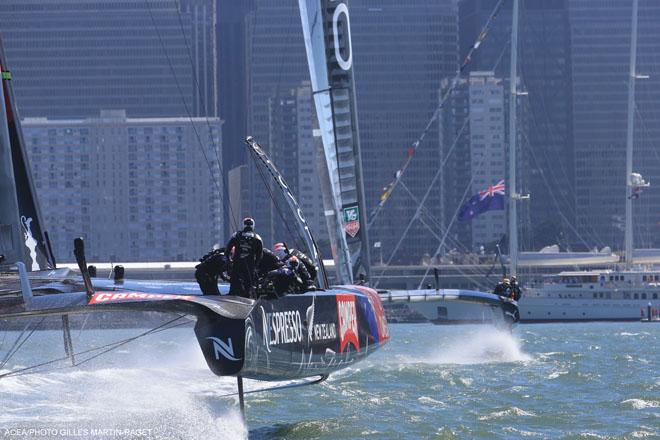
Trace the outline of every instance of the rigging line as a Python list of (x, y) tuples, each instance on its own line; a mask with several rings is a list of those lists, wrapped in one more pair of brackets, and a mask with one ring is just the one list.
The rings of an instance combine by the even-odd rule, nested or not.
[[(454, 238), (450, 234), (446, 238), (452, 246), (467, 253), (473, 252), (458, 240)], [(468, 269), (464, 272), (459, 269), (459, 270), (463, 275), (471, 279), (476, 278), (481, 278), (483, 274), (481, 274), (477, 268)], [(442, 234), (442, 231), (446, 230), (443, 226), (438, 223), (437, 219), (433, 216), (425, 209), (423, 212)], [(421, 215), (419, 220), (424, 224), (440, 243), (441, 238), (426, 222)], [(417, 201), (408, 188), (402, 183), (402, 187), (417, 204)]]
[[(539, 123), (534, 106), (530, 103), (528, 106), (531, 117), (535, 130), (541, 132), (540, 127), (544, 127), (548, 138), (552, 141), (556, 141), (556, 139), (550, 139), (552, 137), (551, 133), (553, 133), (548, 127), (553, 124), (546, 110), (544, 109), (548, 125), (546, 125)], [(545, 160), (546, 165), (550, 163), (550, 161), (545, 150), (546, 149), (541, 149)], [(570, 181), (563, 167), (562, 161), (560, 161), (562, 173), (564, 176), (566, 182)], [(564, 200), (569, 211), (571, 211), (572, 207), (568, 200)], [(526, 81), (522, 78), (522, 83), (527, 90), (530, 89)], [(542, 104), (544, 102), (544, 98), (540, 92)], [(530, 141), (528, 143), (529, 146), (536, 145)], [(562, 139), (560, 138), (558, 143), (561, 143)], [(555, 178), (558, 183), (559, 180)], [(566, 196), (562, 193), (561, 193), (564, 197)]]
[[(389, 191), (387, 198), (377, 205), (369, 221), (368, 226), (370, 228), (384, 207), (385, 204), (398, 184), (402, 181), (407, 165), (404, 165), (404, 169), (401, 169), (401, 173)], [(449, 159), (450, 155), (452, 154), (464, 127), (469, 120), (469, 115), (465, 117), (464, 125), (455, 137), (451, 146), (441, 166), (444, 167)], [(510, 42), (510, 37), (505, 43), (497, 59), (491, 69), (493, 71), (498, 67), (501, 62)], [(438, 108), (438, 111), (445, 104), (442, 101)]]
[[(255, 163), (255, 166), (264, 184), (271, 199), (272, 203), (286, 228), (288, 233), (295, 242), (296, 247), (306, 249), (305, 240), (300, 231), (296, 229), (296, 233), (293, 233), (286, 218), (279, 206), (268, 181), (263, 170), (258, 162), (259, 159), (256, 157), (256, 153), (250, 148), (250, 156)], [(274, 179), (278, 178), (272, 174), (269, 169), (269, 172)]]
[[(39, 327), (43, 322), (47, 318), (44, 316), (34, 327), (27, 336), (25, 336), (23, 340), (17, 345), (13, 351), (8, 352), (8, 353), (0, 364), (0, 369), (4, 368), (6, 364), (20, 349), (29, 339)], [(19, 336), (18, 340), (22, 337), (25, 332), (25, 329)]]
[[(419, 216), (421, 211), (421, 208), (430, 194), (438, 178), (442, 173), (442, 168), (438, 168), (435, 174), (413, 216), (408, 223), (403, 233), (390, 255), (385, 266), (380, 275), (382, 279), (396, 253), (403, 242), (407, 234), (414, 222)], [(461, 200), (465, 199), (470, 189), (476, 174), (475, 170), (473, 170), (471, 178), (463, 195)], [(484, 153), (477, 168), (478, 170), (485, 160), (486, 156)], [(460, 209), (460, 205), (455, 211), (454, 218)], [(381, 280), (379, 280), (374, 286), (375, 289)], [(447, 230), (447, 231), (452, 227), (450, 225)]]
[[(583, 238), (568, 219), (563, 214), (559, 208), (557, 212), (558, 212), (564, 221), (569, 227), (576, 235), (576, 236), (586, 247), (587, 249), (591, 248), (589, 246)], [(558, 203), (553, 192), (550, 187), (549, 183), (548, 183), (546, 178), (545, 173), (540, 173), (546, 186), (550, 189), (549, 193), (552, 199), (556, 206), (558, 206)], [(531, 148), (530, 151), (530, 155), (535, 162), (538, 162), (535, 155)], [(526, 134), (523, 133), (523, 136), (526, 140), (527, 138)]]
[[(190, 121), (194, 132), (198, 141), (198, 144), (209, 169), (211, 179), (215, 185), (218, 192), (222, 193), (222, 189), (215, 176), (212, 165), (208, 158), (203, 144), (195, 123), (193, 122), (193, 118), (187, 103), (177, 76), (171, 59), (167, 51), (159, 29), (157, 25), (151, 9), (150, 0), (145, 0), (150, 17), (160, 43), (162, 49), (166, 57), (177, 88), (181, 98), (184, 107)], [(211, 133), (208, 134), (212, 136)]]
[[(198, 75), (199, 71), (192, 58), (191, 49), (185, 34), (180, 8), (176, 6), (177, 15), (180, 29), (183, 40), (187, 50), (188, 59), (193, 70), (193, 80), (197, 93), (198, 99), (201, 99), (202, 91), (198, 79)], [(224, 165), (218, 154), (219, 149), (212, 135), (211, 137), (211, 142), (213, 143), (215, 156), (220, 170), (220, 177), (224, 180), (225, 173), (224, 172)], [(229, 207), (230, 215), (230, 220), (234, 229), (238, 229), (237, 220), (233, 212), (231, 204), (230, 203), (226, 205)], [(209, 129), (209, 133), (212, 133), (212, 129), (207, 116), (204, 119)], [(224, 193), (221, 195), (224, 200)], [(217, 117), (217, 112), (213, 115)], [(144, 0), (148, 2), (150, 0)]]
[[(147, 331), (132, 337), (110, 343), (99, 347), (95, 347), (79, 352), (74, 353), (75, 356), (79, 356), (85, 354), (108, 348), (114, 349), (140, 338), (169, 328), (164, 327), (181, 319), (186, 315), (180, 315), (175, 318)], [(30, 371), (40, 367), (71, 359), (69, 355), (66, 356), (54, 359), (30, 366), (14, 370), (1, 374), (0, 375), (0, 379), (3, 378), (13, 376), (19, 376), (27, 374), (31, 374)], [(66, 368), (70, 368), (73, 366), (68, 366), (60, 368), (56, 368), (49, 370), (42, 370), (42, 372)], [(89, 360), (87, 359), (75, 365), (77, 366)], [(111, 350), (108, 350), (103, 353), (106, 353)]]
[[(67, 365), (59, 367), (55, 367), (36, 371), (25, 371), (21, 372), (17, 371), (14, 375), (10, 371), (10, 376), (20, 376), (44, 373), (77, 367), (98, 357), (103, 354), (105, 354), (135, 340), (134, 338), (130, 340), (122, 340), (103, 346), (94, 348), (78, 353), (74, 353), (74, 356), (77, 356), (109, 347), (111, 347), (101, 353), (98, 353), (75, 363), (75, 365)], [(167, 330), (179, 327), (188, 323), (186, 321), (178, 324), (172, 325), (157, 329), (150, 333), (146, 333), (139, 337), (145, 336)], [(50, 361), (47, 363), (54, 363), (70, 359), (70, 356), (65, 357)], [(186, 315), (181, 315), (180, 317), (167, 323), (163, 324), (166, 325), (185, 316)], [(36, 366), (28, 367), (31, 369), (37, 368), (45, 365)]]
[[(466, 268), (465, 272), (456, 265), (454, 268), (463, 276), (479, 287), (484, 287), (484, 284), (480, 281), (478, 281), (482, 276), (477, 269), (472, 269)], [(420, 222), (424, 225), (439, 242), (442, 242), (442, 237), (438, 235), (424, 219), (421, 215), (419, 218)], [(407, 186), (401, 181), (401, 185), (415, 203), (419, 203)], [(442, 232), (443, 228), (436, 223), (436, 219), (425, 210), (424, 210), (426, 214), (430, 219), (438, 228)], [(447, 235), (447, 237), (451, 243), (458, 244), (458, 246), (467, 250), (461, 243)]]
[[(488, 33), (491, 25), (498, 13), (504, 0), (499, 0), (479, 34), (475, 42), (469, 50), (467, 55), (464, 60), (460, 65), (447, 90), (441, 98), (425, 128), (409, 150), (411, 149), (413, 153), (408, 156), (403, 165), (395, 174), (395, 179), (385, 186), (386, 190), (381, 194), (381, 200), (377, 205), (371, 215), (373, 219), (378, 215), (396, 187), (408, 168), (416, 151), (437, 118), (445, 102), (448, 100), (451, 93), (458, 83), (461, 74), (465, 68), (471, 61), (472, 54), (478, 49)], [(502, 57), (503, 51), (492, 70), (496, 68)], [(374, 223), (370, 219), (369, 223)]]
[[(549, 139), (563, 145), (568, 141), (568, 134), (562, 138), (556, 131), (550, 130), (550, 126), (555, 126), (550, 117), (550, 113), (547, 108), (546, 97), (543, 91), (537, 94), (540, 98), (540, 103), (548, 125), (543, 125), (538, 123), (535, 107), (531, 105), (531, 99), (529, 107), (533, 123), (537, 130), (540, 127), (544, 127)], [(575, 215), (575, 207), (567, 195), (559, 190), (564, 207), (570, 215)], [(603, 242), (594, 229), (592, 225), (588, 225), (589, 227), (588, 235), (602, 246)], [(540, 34), (535, 27), (531, 27), (527, 26), (527, 17), (524, 12), (521, 16), (524, 26), (529, 30), (535, 33), (538, 39)], [(566, 182), (571, 181), (565, 168), (563, 160), (559, 160), (559, 168)], [(521, 79), (525, 87), (529, 89), (525, 73), (524, 75), (526, 63), (518, 63), (522, 72)], [(550, 163), (545, 149), (540, 149), (543, 155), (546, 165)], [(584, 243), (584, 238), (578, 234), (575, 229), (576, 237)], [(555, 199), (555, 205), (559, 211), (563, 208)], [(552, 191), (548, 182), (544, 180), (546, 186), (552, 194)], [(530, 51), (533, 57), (537, 57), (537, 51)], [(558, 183), (555, 173), (551, 173), (552, 178)], [(553, 60), (556, 67), (561, 68), (557, 60)], [(539, 169), (541, 164), (536, 158), (537, 166)], [(523, 52), (520, 56), (524, 57), (527, 52)], [(528, 145), (534, 145), (528, 139)], [(524, 40), (522, 48), (524, 49)], [(544, 179), (546, 178), (544, 173)]]
[[(434, 260), (440, 252), (443, 246), (447, 236), (458, 216), (460, 210), (460, 206), (455, 210), (447, 229), (443, 235), (443, 239), (432, 257)], [(466, 199), (468, 195), (474, 181), (476, 174), (473, 169), (471, 178), (462, 196), (462, 200)], [(422, 286), (426, 279), (430, 270), (430, 266), (426, 271), (425, 274), (420, 283), (418, 289)], [(481, 168), (486, 159), (486, 155), (482, 153), (482, 158), (478, 165), (477, 170)]]
[[(29, 322), (24, 326), (24, 328), (19, 335), (14, 341), (12, 345), (7, 351), (7, 353), (0, 364), (0, 368), (2, 368), (8, 359), (7, 358), (7, 357), (14, 349), (23, 335), (27, 331), (31, 324), (31, 321), (27, 321)], [(7, 332), (8, 331), (5, 331), (5, 335), (3, 338), (3, 346), (4, 344), (4, 340), (6, 336)]]
[[(452, 266), (460, 275), (468, 281), (474, 286), (478, 289), (488, 290), (487, 286), (484, 282), (480, 280), (483, 275), (479, 274), (476, 269), (472, 269), (467, 267), (465, 270), (461, 269), (459, 264)], [(439, 243), (442, 243), (443, 238), (437, 235), (427, 223), (420, 216), (420, 222), (429, 229), (434, 237), (438, 240)], [(432, 267), (437, 268), (438, 265), (431, 264)], [(418, 288), (422, 288), (423, 281), (418, 287)]]
[[(546, 116), (548, 126), (546, 126), (548, 134), (557, 134), (557, 131), (550, 131), (549, 126), (554, 125), (547, 108), (545, 93), (542, 92), (537, 95), (540, 96), (541, 106)], [(521, 14), (521, 21), (526, 30), (533, 33), (540, 39), (541, 32), (534, 26), (528, 26), (527, 16), (525, 13), (528, 9), (524, 7), (524, 1), (523, 3), (523, 14)], [(524, 62), (520, 62), (519, 64), (522, 75), (521, 81), (527, 86), (525, 78), (526, 78), (525, 71), (526, 64)], [(564, 165), (564, 161), (559, 161), (561, 171), (566, 181), (570, 181)], [(524, 50), (525, 46), (525, 40), (523, 40), (519, 57), (524, 58), (527, 51)], [(562, 68), (557, 58), (553, 58), (552, 61), (556, 68), (561, 70)], [(558, 135), (561, 144), (561, 141), (568, 142), (568, 134), (562, 138), (562, 137)], [(531, 50), (529, 52), (532, 54), (532, 58), (536, 59), (537, 51)], [(533, 108), (531, 104), (529, 108)], [(543, 151), (545, 155), (545, 150), (543, 150)]]

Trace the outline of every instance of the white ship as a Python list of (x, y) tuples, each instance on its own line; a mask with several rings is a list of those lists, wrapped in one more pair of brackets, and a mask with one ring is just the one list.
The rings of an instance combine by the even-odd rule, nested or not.
[(526, 288), (523, 297), (519, 302), (520, 316), (521, 322), (600, 321), (636, 321), (646, 317), (649, 303), (653, 309), (660, 307), (660, 271), (620, 270), (592, 270), (588, 271), (563, 272), (548, 277), (541, 286)]

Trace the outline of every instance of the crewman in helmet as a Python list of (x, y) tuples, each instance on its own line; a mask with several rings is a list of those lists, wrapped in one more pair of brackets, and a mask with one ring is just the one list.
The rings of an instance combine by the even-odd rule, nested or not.
[(285, 243), (282, 242), (274, 244), (273, 248), (273, 253), (285, 263), (290, 257), (295, 256), (303, 266), (307, 273), (298, 275), (304, 275), (303, 282), (309, 287), (313, 286), (317, 276), (318, 269), (311, 258), (300, 250), (294, 249), (289, 249)]
[(286, 261), (287, 266), (291, 269), (296, 276), (294, 280), (295, 284), (291, 287), (293, 291), (304, 292), (315, 288), (313, 280), (308, 271), (306, 267), (297, 256), (291, 255)]
[(234, 295), (250, 297), (257, 281), (257, 271), (263, 255), (263, 243), (261, 238), (254, 230), (255, 223), (254, 219), (250, 217), (246, 217), (243, 221), (244, 227), (242, 231), (238, 231), (232, 235), (226, 246), (226, 257), (229, 263), (230, 269), (230, 295)]
[(501, 297), (509, 297), (511, 285), (510, 287), (510, 280), (506, 277), (501, 280), (502, 281), (497, 284), (493, 292), (495, 294)]

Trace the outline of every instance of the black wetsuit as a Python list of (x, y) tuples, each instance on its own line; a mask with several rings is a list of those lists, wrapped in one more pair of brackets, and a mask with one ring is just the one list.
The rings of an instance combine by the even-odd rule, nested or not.
[(510, 292), (510, 285), (502, 282), (501, 282), (496, 285), (496, 286), (493, 292), (495, 294), (499, 296), (506, 297), (508, 297)]
[(295, 271), (299, 278), (301, 279), (303, 291), (314, 289), (317, 272), (317, 268), (311, 258), (304, 253), (296, 249), (291, 249), (282, 261), (287, 262), (291, 256), (295, 256), (299, 261), (301, 263)]
[(214, 250), (205, 255), (200, 260), (200, 264), (196, 265), (195, 277), (203, 294), (208, 295), (220, 295), (218, 287), (218, 277), (222, 275), (227, 269), (227, 263), (225, 257), (225, 248)]
[(250, 297), (253, 288), (256, 284), (257, 278), (257, 271), (263, 255), (263, 243), (261, 237), (253, 231), (249, 226), (243, 229), (245, 230), (234, 233), (227, 244), (226, 248), (231, 260), (230, 275), (230, 295), (234, 295)]
[(311, 279), (315, 280), (317, 276), (318, 269), (314, 263), (314, 262), (309, 256), (302, 252), (296, 249), (292, 249), (290, 252), (290, 255), (296, 256), (301, 263), (303, 263)]

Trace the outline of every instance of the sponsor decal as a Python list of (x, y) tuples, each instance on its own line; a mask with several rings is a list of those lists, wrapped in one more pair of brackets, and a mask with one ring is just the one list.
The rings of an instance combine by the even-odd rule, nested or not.
[[(334, 10), (332, 20), (332, 31), (335, 57), (338, 64), (343, 70), (347, 71), (351, 69), (352, 65), (352, 44), (350, 26), (349, 10), (345, 3), (339, 3)], [(342, 30), (343, 37), (347, 43), (345, 50), (349, 54), (346, 56), (342, 55), (340, 48), (340, 44), (339, 40), (340, 36), (339, 25), (342, 15), (344, 16), (344, 20), (345, 22), (343, 32)]]
[(234, 361), (239, 361), (240, 359), (236, 358), (234, 352), (233, 346), (231, 338), (228, 338), (228, 342), (226, 343), (219, 338), (215, 337), (207, 337), (206, 339), (212, 340), (216, 360), (220, 360), (220, 356), (222, 356), (229, 360)]
[(30, 217), (21, 216), (21, 224), (24, 230), (25, 246), (28, 248), (31, 261), (31, 263), (27, 264), (28, 270), (33, 271), (39, 270), (39, 267), (37, 265), (37, 254), (36, 249), (38, 244), (32, 233), (31, 226), (33, 219)]
[(97, 304), (110, 302), (125, 301), (156, 300), (192, 300), (195, 296), (170, 294), (159, 294), (139, 292), (98, 292), (93, 295), (88, 304)]
[(295, 343), (302, 342), (303, 336), (303, 328), (301, 316), (299, 311), (290, 311), (276, 312), (266, 313), (262, 307), (263, 335), (263, 340), (268, 351), (270, 351), (270, 347), (283, 344)]
[(340, 349), (340, 353), (343, 353), (349, 343), (353, 344), (356, 350), (360, 352), (360, 347), (358, 337), (358, 330), (357, 313), (354, 295), (348, 294), (336, 294), (337, 304), (339, 329)]
[(344, 229), (346, 233), (350, 236), (354, 238), (358, 233), (360, 228), (359, 215), (359, 210), (357, 205), (354, 206), (343, 208), (343, 213)]
[(312, 333), (314, 341), (323, 341), (332, 340), (337, 338), (337, 334), (336, 327), (334, 323), (323, 323), (319, 324), (314, 324)]

